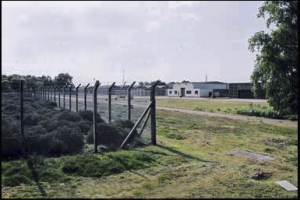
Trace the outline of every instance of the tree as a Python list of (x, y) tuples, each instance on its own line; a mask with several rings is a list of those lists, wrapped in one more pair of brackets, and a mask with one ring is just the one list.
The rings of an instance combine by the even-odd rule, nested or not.
[(180, 83), (190, 83), (190, 81), (184, 80)]
[(42, 86), (42, 83), (40, 79), (39, 81), (39, 78), (34, 76), (28, 75), (24, 78), (26, 78), (26, 87), (31, 90), (34, 94), (35, 95), (37, 91), (38, 88)]
[(54, 84), (57, 86), (61, 86), (72, 85), (72, 81), (73, 77), (70, 74), (66, 73), (62, 73), (58, 74), (54, 79)]
[(49, 76), (44, 76), (44, 74), (41, 78), (43, 84), (42, 85), (43, 87), (47, 87), (55, 85), (54, 84), (54, 82), (53, 82), (51, 77)]
[(249, 44), (249, 50), (252, 52), (259, 51), (256, 55), (255, 66), (251, 76), (251, 80), (253, 84), (252, 90), (256, 98), (261, 87), (266, 90), (266, 94), (269, 104), (282, 115), (291, 114), (298, 114), (298, 17), (298, 1), (266, 1), (259, 9), (258, 18), (266, 18), (266, 24), (268, 29), (272, 23), (276, 27), (268, 33), (261, 31), (256, 33), (248, 40)]
[(158, 81), (158, 83), (159, 81), (158, 86), (162, 86), (167, 84), (159, 79), (155, 80), (157, 81), (151, 81), (150, 84), (152, 85)]

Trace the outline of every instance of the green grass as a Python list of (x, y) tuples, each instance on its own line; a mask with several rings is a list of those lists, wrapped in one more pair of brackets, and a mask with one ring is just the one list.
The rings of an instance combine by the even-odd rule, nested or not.
[[(157, 99), (157, 106), (168, 107), (173, 108), (177, 108), (191, 110), (206, 111), (210, 112), (223, 113), (229, 113), (236, 114), (236, 109), (243, 107), (248, 107), (251, 102), (251, 100), (247, 101), (230, 101), (227, 99)], [(256, 103), (252, 103), (252, 105), (259, 105), (263, 107), (269, 107), (268, 103), (266, 102), (254, 102)]]
[[(7, 161), (2, 161), (2, 198), (8, 198), (298, 198), (298, 191), (287, 191), (274, 183), (275, 181), (286, 180), (298, 187), (298, 129), (294, 127), (270, 125), (255, 121), (251, 122), (224, 118), (204, 116), (161, 110), (157, 110), (157, 145), (152, 145), (127, 151), (123, 150), (103, 154), (64, 156), (56, 158), (43, 158), (39, 162), (34, 160), (32, 165), (25, 160)], [(231, 152), (238, 149), (248, 150), (252, 152), (275, 157), (275, 160), (261, 162), (242, 156), (233, 155)], [(263, 177), (257, 177), (257, 169), (262, 171)], [(85, 147), (93, 149), (89, 144)]]

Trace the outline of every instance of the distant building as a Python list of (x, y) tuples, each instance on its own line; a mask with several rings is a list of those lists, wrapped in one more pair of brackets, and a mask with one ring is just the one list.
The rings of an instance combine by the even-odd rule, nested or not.
[(198, 82), (180, 83), (176, 83), (172, 85), (172, 88), (168, 89), (167, 90), (167, 96), (174, 97), (211, 97), (224, 95), (224, 96), (228, 95), (228, 84), (226, 83), (215, 81), (211, 81), (209, 82)]
[[(249, 82), (246, 82), (242, 83), (229, 83), (229, 98), (239, 98), (252, 99), (256, 98), (254, 96), (254, 94), (251, 89), (252, 89), (253, 84)], [(264, 90), (259, 90), (258, 93), (258, 99), (266, 99), (266, 91)]]

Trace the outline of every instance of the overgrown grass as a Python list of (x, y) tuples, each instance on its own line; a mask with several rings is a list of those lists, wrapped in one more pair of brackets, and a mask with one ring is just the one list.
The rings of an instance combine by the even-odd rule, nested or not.
[(270, 118), (281, 119), (298, 120), (298, 115), (281, 115), (277, 112), (272, 109), (266, 101), (260, 102), (252, 102), (251, 100), (245, 101), (231, 101), (228, 99), (157, 99), (157, 106), (160, 106), (174, 108), (178, 108), (192, 110), (220, 113), (237, 114), (250, 116), (254, 116)]
[[(191, 110), (208, 111), (224, 113), (234, 113), (234, 112), (236, 108), (248, 106), (250, 102), (253, 102), (251, 100), (247, 101), (230, 101), (230, 99), (172, 99), (170, 98), (166, 99), (158, 98), (156, 101), (158, 106), (174, 108), (178, 108)], [(264, 101), (265, 102), (257, 102), (253, 103), (253, 105), (257, 105), (269, 107), (268, 103)]]
[[(225, 118), (202, 116), (161, 110), (157, 110), (157, 144), (125, 151), (125, 150), (101, 154), (90, 154), (66, 156), (55, 158), (33, 157), (31, 163), (25, 160), (7, 161), (2, 161), (2, 197), (19, 198), (151, 198), (298, 198), (297, 191), (287, 191), (275, 184), (275, 181), (286, 180), (298, 187), (298, 132), (297, 128), (265, 124), (260, 122), (244, 121)], [(274, 157), (273, 161), (258, 161), (242, 156), (231, 154), (236, 149), (241, 149)], [(16, 178), (11, 174), (17, 174)]]

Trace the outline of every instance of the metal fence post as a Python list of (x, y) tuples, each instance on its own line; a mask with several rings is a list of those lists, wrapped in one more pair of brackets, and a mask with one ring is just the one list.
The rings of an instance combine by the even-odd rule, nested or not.
[(60, 97), (61, 89), (60, 91), (61, 87), (62, 86), (58, 86), (58, 104), (60, 109)]
[(131, 91), (130, 93), (131, 89), (135, 83), (135, 80), (129, 87), (127, 91), (128, 105), (128, 120), (131, 120)]
[(56, 88), (58, 87), (54, 87), (54, 102), (56, 102)]
[(71, 94), (73, 85), (70, 85), (69, 92), (69, 109), (71, 112)]
[(25, 153), (26, 153), (25, 150), (25, 143), (24, 130), (23, 113), (24, 112), (23, 107), (23, 85), (24, 81), (22, 79), (20, 82), (20, 120), (21, 142), (22, 156), (26, 156)]
[(111, 91), (113, 87), (115, 84), (115, 83), (114, 81), (110, 87), (109, 86), (108, 93), (108, 110), (109, 118), (109, 122), (111, 122)]
[(50, 99), (52, 102), (53, 96), (53, 87), (50, 87)]
[(87, 92), (87, 88), (90, 84), (89, 82), (86, 87), (84, 89), (84, 108), (85, 112), (87, 108), (86, 100)]
[(50, 87), (51, 86), (47, 87), (48, 95), (48, 102), (50, 100), (49, 95), (50, 91)]
[(63, 86), (63, 106), (65, 110), (65, 90), (66, 86)]
[(78, 112), (78, 88), (79, 88), (81, 84), (79, 84), (76, 88), (76, 112)]
[(97, 153), (97, 148), (98, 144), (97, 146), (98, 140), (97, 142), (98, 138), (98, 135), (96, 131), (97, 125), (97, 120), (96, 116), (97, 112), (97, 90), (100, 85), (99, 81), (97, 80), (94, 87), (93, 94), (94, 107), (93, 118), (93, 125), (94, 141), (94, 152)]
[(147, 107), (145, 111), (144, 111), (142, 115), (135, 124), (134, 126), (129, 133), (122, 143), (120, 147), (120, 149), (124, 146), (133, 133), (134, 131), (134, 129), (135, 131), (137, 127), (145, 116), (149, 110), (150, 109), (151, 109), (153, 102), (150, 102), (150, 103)]
[(156, 81), (151, 87), (150, 94), (150, 101), (152, 102), (151, 111), (151, 141), (153, 145), (156, 145), (156, 115), (155, 108), (156, 110), (155, 93), (155, 88), (160, 81)]

